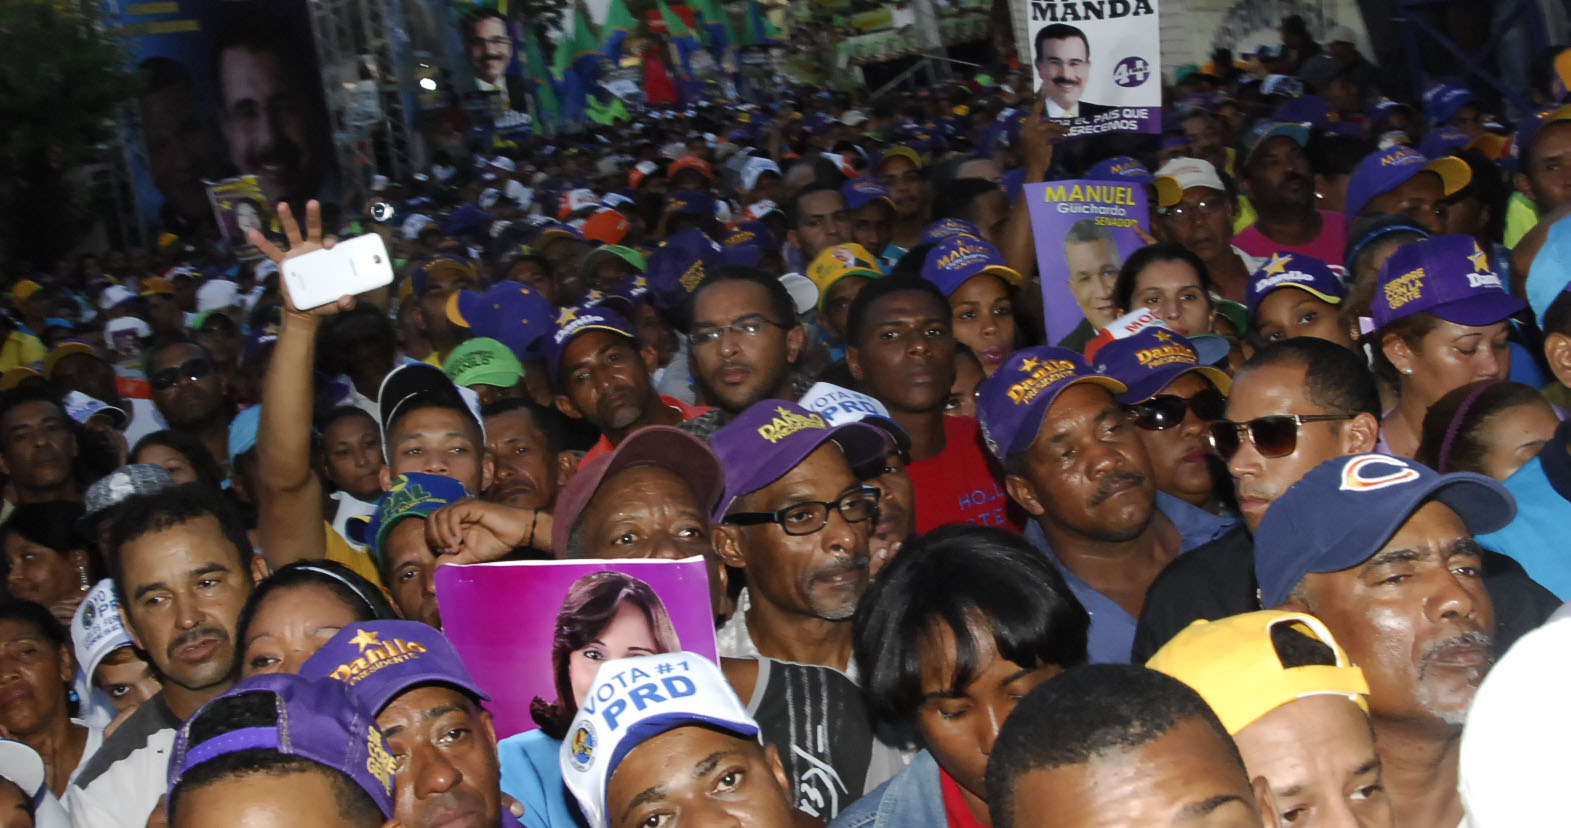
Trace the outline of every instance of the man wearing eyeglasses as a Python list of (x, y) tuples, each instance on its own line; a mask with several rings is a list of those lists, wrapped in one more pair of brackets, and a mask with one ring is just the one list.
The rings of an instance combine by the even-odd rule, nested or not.
[[(1379, 399), (1374, 380), (1361, 357), (1343, 347), (1318, 338), (1300, 337), (1276, 343), (1256, 354), (1234, 379), (1224, 419), (1211, 425), (1211, 445), (1227, 464), (1244, 524), (1172, 562), (1150, 587), (1135, 636), (1132, 658), (1141, 663), (1195, 619), (1213, 620), (1261, 608), (1253, 561), (1255, 532), (1269, 507), (1310, 470), (1331, 458), (1373, 452), (1379, 429)], [(1507, 557), (1485, 552), (1485, 584), (1498, 606), (1497, 633), (1503, 646), (1539, 624), (1557, 607), (1557, 601)], [(1327, 513), (1325, 520), (1336, 521), (1340, 516)]]
[[(482, 93), (498, 93), (504, 108), (513, 109), (510, 86), (514, 86), (504, 74), (512, 59), (513, 47), (506, 19), (496, 9), (478, 9), (466, 21), (466, 43), (476, 90)], [(520, 106), (523, 98), (518, 98)]]
[(181, 337), (167, 339), (154, 345), (149, 351), (147, 374), (155, 406), (170, 428), (198, 436), (227, 474), (229, 424), (235, 412), (227, 396), (225, 384), (216, 371), (213, 360), (205, 348), (192, 340)]
[(745, 571), (748, 587), (735, 613), (718, 633), (720, 656), (740, 658), (765, 658), (831, 667), (856, 678), (851, 659), (851, 618), (869, 581), (869, 538), (877, 519), (879, 490), (864, 485), (857, 471), (882, 459), (886, 438), (878, 428), (858, 421), (832, 428), (823, 416), (785, 400), (770, 399), (756, 403), (714, 434), (711, 444), (725, 469), (726, 487), (716, 514), (715, 548), (726, 565)]
[(1033, 517), (1025, 535), (1058, 569), (1091, 617), (1087, 653), (1091, 663), (1127, 663), (1136, 622), (1149, 585), (1170, 560), (1227, 532), (1228, 523), (1157, 490), (1150, 461), (1130, 417), (1115, 395), (1125, 394), (1129, 388), (1112, 376), (1096, 373), (1079, 354), (1066, 348), (1040, 347), (1016, 351), (979, 389), (978, 415), (985, 443), (1005, 468), (1008, 496)]
[(690, 363), (701, 400), (713, 409), (677, 427), (706, 440), (744, 410), (763, 399), (798, 400), (812, 382), (792, 368), (806, 340), (795, 315), (795, 307), (784, 284), (760, 270), (749, 268), (728, 268), (703, 281), (690, 298)]
[(1233, 194), (1210, 162), (1195, 158), (1181, 157), (1170, 160), (1158, 170), (1153, 180), (1156, 196), (1153, 226), (1154, 234), (1161, 240), (1180, 243), (1204, 261), (1216, 288), (1225, 298), (1237, 302), (1244, 302), (1249, 276), (1264, 263), (1231, 244), (1233, 222), (1238, 216), (1238, 206)]

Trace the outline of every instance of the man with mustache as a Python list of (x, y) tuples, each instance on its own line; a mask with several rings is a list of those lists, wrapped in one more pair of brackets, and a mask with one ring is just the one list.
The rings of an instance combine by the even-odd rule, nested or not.
[(236, 15), (220, 24), (214, 61), (220, 107), (219, 122), (232, 161), (241, 173), (256, 174), (269, 203), (286, 202), (301, 210), (306, 200), (322, 193), (329, 164), (319, 81), (309, 54), (302, 53), (293, 28), (265, 13), (250, 12)]
[(1151, 582), (1172, 559), (1225, 533), (1232, 524), (1156, 489), (1149, 458), (1127, 413), (1114, 396), (1128, 390), (1120, 381), (1094, 372), (1080, 355), (1068, 349), (1044, 346), (1017, 351), (979, 389), (978, 415), (987, 446), (1004, 466), (1007, 495), (1033, 518), (1025, 536), (1057, 566), (1072, 591), (1091, 615), (1087, 655), (1091, 663), (1127, 663), (1139, 613)]
[(831, 427), (823, 416), (785, 400), (762, 400), (715, 433), (711, 443), (725, 470), (725, 490), (715, 514), (714, 546), (723, 563), (745, 572), (749, 588), (737, 611), (718, 633), (720, 654), (727, 657), (764, 658), (830, 667), (856, 677), (851, 660), (851, 618), (869, 581), (869, 536), (876, 522), (879, 493), (853, 471), (882, 458), (886, 436), (877, 428), (860, 422)]
[[(1373, 452), (1378, 433), (1379, 398), (1374, 379), (1362, 358), (1347, 348), (1318, 338), (1300, 337), (1279, 342), (1257, 353), (1235, 377), (1226, 408), (1227, 419), (1212, 424), (1212, 443), (1232, 476), (1243, 524), (1171, 563), (1151, 586), (1138, 624), (1132, 656), (1137, 663), (1147, 661), (1159, 648), (1196, 619), (1213, 620), (1260, 609), (1253, 560), (1254, 544), (1250, 533), (1257, 531), (1268, 507), (1311, 469), (1331, 458)], [(1498, 609), (1495, 634), (1503, 647), (1540, 624), (1560, 603), (1509, 557), (1484, 551), (1484, 581)]]
[(1042, 27), (1035, 36), (1036, 66), (1042, 85), (1042, 93), (1047, 97), (1046, 114), (1051, 118), (1094, 118), (1115, 108), (1081, 101), (1086, 81), (1091, 69), (1088, 40), (1081, 30), (1068, 24), (1057, 23)]
[(76, 777), (65, 797), (74, 825), (86, 828), (143, 828), (167, 785), (168, 766), (177, 728), (203, 704), (227, 690), (236, 679), (236, 627), (241, 609), (252, 590), (252, 549), (243, 525), (218, 494), (192, 484), (128, 498), (116, 511), (110, 531), (111, 551), (109, 558), (124, 621), (138, 649), (146, 653), (164, 681), (160, 692), (146, 701), (110, 735)]
[(1253, 224), (1234, 236), (1232, 244), (1249, 256), (1264, 258), (1278, 251), (1298, 253), (1321, 259), (1339, 271), (1343, 268), (1347, 236), (1347, 222), (1343, 214), (1316, 209), (1316, 196), (1313, 173), (1305, 149), (1309, 132), (1302, 125), (1264, 120), (1249, 131), (1243, 142), (1244, 151), (1240, 171), (1242, 193), (1248, 197), (1257, 215)]
[(1498, 481), (1473, 473), (1438, 474), (1414, 461), (1373, 453), (1331, 459), (1314, 468), (1273, 503), (1259, 527), (1255, 555), (1262, 605), (1310, 613), (1321, 620), (1362, 669), (1369, 685), (1369, 709), (1396, 825), (1450, 826), (1464, 823), (1464, 806), (1457, 791), (1459, 745), (1469, 706), (1495, 655), (1493, 606), (1482, 582), (1483, 555), (1472, 535), (1500, 529), (1515, 516), (1515, 501)]
[(505, 17), (495, 9), (476, 9), (465, 21), (466, 46), (476, 89), (483, 93), (498, 93), (504, 109), (515, 109), (514, 100), (521, 106), (523, 102), (522, 96), (514, 98), (512, 93), (521, 91), (518, 84), (504, 74), (512, 59), (513, 44)]
[(798, 400), (812, 383), (793, 366), (805, 343), (805, 336), (795, 314), (795, 307), (784, 284), (759, 269), (737, 267), (724, 270), (702, 281), (690, 299), (689, 330), (693, 376), (703, 401), (715, 407), (711, 411), (679, 426), (685, 431), (705, 439), (748, 407), (763, 399)]

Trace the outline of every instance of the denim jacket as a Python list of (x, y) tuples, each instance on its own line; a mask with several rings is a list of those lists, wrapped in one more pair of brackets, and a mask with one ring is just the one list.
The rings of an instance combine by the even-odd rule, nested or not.
[(907, 767), (887, 782), (841, 811), (828, 828), (949, 828), (943, 803), (939, 769), (935, 759), (924, 749), (914, 756)]

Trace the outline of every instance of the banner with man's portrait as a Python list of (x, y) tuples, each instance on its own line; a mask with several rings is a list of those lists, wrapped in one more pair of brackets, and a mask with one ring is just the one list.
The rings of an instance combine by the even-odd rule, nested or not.
[(1066, 124), (1072, 136), (1125, 132), (1161, 132), (1161, 98), (1159, 0), (1013, 0), (1025, 4), (1028, 42), (1018, 44), (1019, 54), (1030, 57), (1036, 74), (1038, 95), (1045, 97), (1044, 117)]
[(322, 81), (312, 35), (307, 0), (176, 0), (166, 3), (108, 3), (108, 23), (130, 44), (137, 88), (127, 132), (132, 180), (144, 218), (151, 226), (178, 234), (218, 234), (205, 182), (245, 175), (255, 176), (269, 205), (284, 200), (299, 210), (312, 197), (330, 205), (339, 200), (339, 175)]
[(1087, 339), (1120, 316), (1114, 295), (1114, 286), (1125, 258), (1144, 245), (1135, 228), (1148, 231), (1149, 213), (1145, 188), (1141, 184), (1098, 180), (1061, 180), (1025, 185), (1023, 189), (1035, 240), (1043, 301), (1047, 342), (1057, 344), (1079, 332), (1077, 339)]

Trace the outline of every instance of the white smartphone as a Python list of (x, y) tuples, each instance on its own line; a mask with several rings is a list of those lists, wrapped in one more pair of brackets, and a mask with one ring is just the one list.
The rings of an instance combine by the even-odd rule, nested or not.
[(354, 296), (391, 284), (394, 277), (390, 257), (380, 236), (371, 233), (339, 241), (332, 248), (315, 251), (283, 262), (281, 273), (295, 307), (302, 311), (331, 303), (344, 296)]

